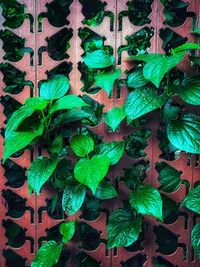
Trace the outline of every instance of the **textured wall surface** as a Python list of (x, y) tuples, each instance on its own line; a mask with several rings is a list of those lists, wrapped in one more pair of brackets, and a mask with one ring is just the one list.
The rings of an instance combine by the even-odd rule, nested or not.
[[(107, 251), (105, 243), (106, 235), (105, 227), (109, 212), (121, 206), (120, 199), (107, 202), (102, 208), (102, 213), (93, 221), (87, 220), (81, 216), (81, 212), (75, 216), (101, 232), (101, 241), (100, 246), (86, 249), (82, 248), (77, 244), (69, 243), (72, 254), (83, 251), (105, 267), (132, 266), (155, 266), (151, 258), (165, 259), (165, 266), (198, 267), (199, 264), (192, 250), (190, 240), (190, 231), (197, 218), (188, 211), (183, 210), (168, 223), (161, 224), (152, 219), (147, 221), (148, 229), (145, 238), (141, 238), (140, 244), (127, 248), (114, 249)], [(30, 28), (30, 21), (26, 20), (20, 28), (10, 30), (17, 35), (26, 39), (26, 47), (31, 48), (31, 54), (26, 52), (22, 59), (16, 62), (2, 59), (5, 54), (4, 48), (0, 50), (0, 61), (9, 63), (26, 74), (25, 80), (31, 81), (34, 87), (33, 95), (38, 95), (38, 82), (47, 78), (46, 72), (51, 70), (64, 62), (72, 63), (73, 69), (69, 75), (71, 86), (71, 92), (82, 96), (81, 74), (78, 68), (78, 63), (82, 61), (81, 56), (84, 52), (81, 47), (81, 40), (78, 35), (78, 29), (87, 26), (82, 24), (84, 17), (81, 11), (82, 7), (78, 0), (74, 0), (70, 7), (70, 13), (68, 17), (70, 24), (62, 27), (55, 27), (44, 17), (42, 21), (42, 30), (38, 31), (38, 15), (46, 11), (45, 4), (50, 0), (21, 0), (18, 2), (26, 4), (28, 13), (34, 18), (33, 29), (31, 33)], [(17, 254), (13, 256), (20, 261), (16, 267), (29, 266), (39, 246), (46, 236), (47, 230), (59, 224), (60, 220), (50, 217), (47, 211), (47, 204), (46, 200), (52, 194), (45, 188), (39, 196), (28, 194), (25, 169), (29, 166), (31, 159), (38, 155), (38, 148), (24, 150), (26, 151), (18, 157), (10, 159), (4, 166), (0, 166), (0, 190), (9, 190), (26, 199), (25, 205), (26, 209), (20, 218), (16, 218), (13, 214), (8, 212), (8, 207), (5, 203), (5, 199), (2, 195), (0, 217), (3, 223), (0, 233), (1, 238), (0, 243), (4, 255), (0, 259), (1, 266), (9, 266), (7, 253), (10, 249)], [(142, 26), (134, 26), (126, 16), (122, 21), (122, 27), (120, 31), (118, 16), (121, 11), (127, 10), (126, 0), (109, 0), (105, 9), (114, 13), (114, 30), (110, 31), (110, 20), (107, 16), (100, 25), (91, 29), (98, 34), (106, 37), (105, 45), (112, 46), (118, 63), (119, 47), (127, 44), (125, 37), (133, 34), (146, 26), (154, 28), (154, 35), (151, 39), (151, 46), (148, 52), (163, 52), (162, 47), (163, 42), (159, 35), (159, 29), (169, 28), (191, 41), (198, 41), (190, 32), (192, 25), (192, 20), (189, 16), (180, 27), (172, 27), (163, 24), (164, 17), (162, 4), (157, 0), (153, 1), (151, 14), (149, 15), (150, 23)], [(155, 111), (148, 116), (147, 128), (151, 129), (151, 136), (147, 139), (149, 145), (145, 148), (146, 158), (133, 159), (125, 154), (118, 165), (110, 170), (108, 177), (114, 182), (116, 177), (123, 176), (123, 169), (131, 166), (140, 160), (150, 161), (150, 168), (148, 169), (146, 182), (153, 184), (155, 187), (159, 187), (158, 174), (155, 168), (155, 162), (165, 162), (178, 170), (182, 171), (181, 179), (189, 181), (191, 188), (200, 178), (200, 168), (198, 158), (194, 155), (187, 156), (184, 152), (176, 160), (168, 161), (160, 157), (161, 153), (155, 131), (160, 128), (158, 121), (158, 115)], [(64, 28), (73, 28), (73, 36), (70, 40), (70, 47), (67, 51), (69, 58), (58, 61), (52, 59), (43, 47), (47, 46), (47, 38), (62, 30)], [(5, 111), (11, 108), (10, 100), (6, 102), (6, 95), (21, 103), (31, 95), (30, 84), (25, 85), (23, 91), (18, 94), (9, 94), (2, 91), (5, 86), (1, 75), (1, 87), (2, 103), (0, 107), (1, 117), (0, 128), (4, 128), (6, 119)], [(105, 106), (104, 112), (115, 106), (121, 106), (127, 94), (127, 89), (122, 85), (119, 96), (116, 89), (111, 99), (103, 90), (90, 96)], [(122, 126), (120, 131), (113, 133), (109, 132), (103, 120), (101, 124), (93, 129), (96, 133), (102, 134), (106, 140), (119, 140), (131, 133), (132, 129)], [(177, 192), (166, 194), (179, 204), (186, 194), (186, 185), (182, 183)], [(21, 230), (17, 240), (9, 242), (8, 231), (12, 237), (12, 222), (20, 226)], [(200, 16), (200, 5), (199, 0), (187, 0), (191, 3), (187, 11), (195, 11), (198, 17)], [(122, 51), (121, 62), (118, 66), (124, 71), (131, 67), (127, 60), (127, 51)], [(119, 182), (119, 188), (121, 200), (126, 199), (128, 193), (123, 183)], [(180, 69), (193, 72), (188, 64), (180, 65)], [(76, 261), (72, 258), (65, 266), (78, 266)], [(3, 137), (0, 135), (0, 153), (2, 159), (3, 143)], [(200, 113), (198, 108), (193, 108), (195, 112)], [(13, 201), (13, 209), (17, 204)], [(167, 243), (170, 248), (165, 249)], [(127, 75), (123, 74), (124, 80)], [(162, 240), (166, 241), (163, 246)]]

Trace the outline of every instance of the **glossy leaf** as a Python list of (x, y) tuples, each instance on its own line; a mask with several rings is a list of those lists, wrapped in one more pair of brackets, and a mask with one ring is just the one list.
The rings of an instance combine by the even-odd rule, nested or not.
[(136, 60), (147, 62), (143, 68), (143, 72), (144, 78), (148, 81), (152, 82), (158, 89), (159, 87), (161, 82), (167, 72), (169, 71), (181, 62), (185, 55), (185, 52), (181, 52), (171, 56), (166, 56), (162, 54), (154, 54), (140, 55), (132, 57), (135, 61)]
[(117, 69), (113, 72), (109, 72), (99, 73), (95, 76), (95, 81), (96, 85), (100, 87), (107, 92), (108, 96), (111, 96), (111, 92), (112, 92), (115, 80), (120, 78), (122, 73), (121, 69)]
[(94, 150), (94, 142), (92, 138), (88, 136), (84, 135), (76, 135), (72, 137), (70, 142), (70, 146), (73, 151), (77, 156), (81, 157), (85, 157), (91, 152)]
[(182, 207), (183, 206), (191, 210), (196, 213), (200, 214), (200, 186), (196, 186), (198, 187), (192, 189), (184, 199), (182, 203)]
[(134, 216), (132, 212), (130, 210), (124, 209), (121, 208), (114, 211), (110, 217), (109, 220), (107, 227), (108, 240), (108, 244), (107, 245), (108, 249), (115, 247), (126, 247), (130, 245), (137, 240), (142, 229), (141, 228), (142, 219), (140, 215)]
[(161, 185), (160, 184), (159, 190), (161, 190), (164, 192), (170, 193), (173, 192), (177, 191), (182, 183), (183, 182), (181, 178), (180, 178), (182, 174), (182, 171), (179, 171), (172, 167), (166, 163), (165, 162), (161, 162), (156, 164), (156, 169), (158, 172), (159, 173), (158, 180), (159, 181)]
[(199, 259), (200, 259), (200, 223), (197, 223), (194, 228), (193, 228), (191, 237), (192, 243), (192, 245), (196, 254), (197, 254)]
[(149, 82), (144, 78), (142, 69), (138, 69), (133, 72), (129, 74), (128, 73), (127, 83), (128, 87), (133, 88), (139, 88), (144, 86)]
[(175, 54), (179, 53), (183, 51), (192, 50), (200, 50), (200, 45), (193, 43), (186, 43), (184, 44), (173, 49), (172, 48), (172, 53)]
[(123, 155), (124, 151), (124, 142), (120, 142), (114, 141), (110, 143), (103, 143), (98, 146), (97, 149), (98, 154), (108, 157), (110, 161), (110, 165), (115, 165), (120, 160)]
[(62, 97), (58, 100), (55, 103), (51, 108), (49, 112), (52, 114), (53, 113), (60, 110), (70, 109), (78, 107), (81, 107), (88, 106), (81, 98), (75, 95), (71, 94), (72, 95), (69, 95)]
[(110, 162), (108, 158), (105, 156), (100, 155), (96, 155), (90, 159), (84, 158), (85, 159), (80, 159), (76, 164), (74, 169), (74, 173), (75, 179), (77, 179), (80, 183), (85, 185), (89, 187), (92, 190), (93, 194), (94, 194), (98, 186), (101, 181), (105, 176), (107, 173), (109, 166)]
[(58, 159), (56, 158), (48, 158), (41, 156), (36, 159), (36, 160), (32, 162), (30, 167), (28, 171), (28, 183), (32, 190), (33, 189), (36, 193), (37, 194), (39, 194), (42, 187), (48, 180), (55, 170), (58, 163)]
[(45, 99), (48, 100), (53, 100), (58, 99), (62, 97), (68, 92), (69, 88), (69, 79), (64, 75), (57, 75), (53, 77), (53, 78), (43, 82), (42, 83), (40, 87), (40, 96)]
[(12, 155), (17, 152), (24, 148), (28, 145), (37, 137), (42, 135), (44, 129), (42, 124), (36, 131), (25, 132), (20, 131), (10, 131), (8, 137), (7, 135), (4, 144), (4, 150), (3, 163)]
[(90, 53), (87, 53), (83, 58), (84, 63), (90, 68), (99, 69), (108, 67), (113, 65), (115, 60), (114, 57), (107, 52), (103, 50), (97, 50)]
[(105, 123), (113, 130), (111, 131), (115, 131), (123, 120), (125, 119), (126, 115), (124, 109), (124, 107), (115, 107), (113, 108), (106, 114), (105, 119)]
[(27, 98), (25, 102), (25, 106), (31, 109), (32, 108), (34, 110), (44, 110), (46, 107), (48, 103), (48, 101), (40, 97), (35, 97), (31, 98)]
[(72, 184), (68, 184), (65, 188), (63, 193), (62, 202), (62, 206), (63, 210), (67, 212), (70, 215), (74, 215), (81, 207), (83, 203), (85, 198), (86, 190), (85, 186), (78, 184), (80, 185)]
[(166, 95), (158, 96), (157, 91), (150, 87), (143, 87), (145, 88), (140, 88), (136, 89), (128, 95), (125, 105), (125, 112), (127, 116), (127, 118), (129, 122), (146, 114), (160, 107), (164, 104), (166, 100)]
[(137, 187), (130, 195), (129, 199), (131, 206), (139, 212), (139, 213), (148, 215), (153, 216), (157, 218), (162, 221), (162, 199), (160, 194), (157, 189), (156, 189), (150, 185), (144, 185)]
[(200, 77), (198, 76), (191, 77), (187, 76), (183, 81), (182, 80), (180, 85), (174, 87), (175, 92), (187, 103), (193, 105), (200, 105)]
[(62, 234), (63, 238), (62, 237), (62, 242), (66, 243), (71, 240), (75, 233), (76, 227), (76, 222), (74, 219), (73, 221), (67, 222), (65, 222), (61, 224), (59, 229), (61, 234)]
[(192, 153), (200, 154), (200, 117), (194, 114), (190, 113), (184, 115), (180, 118), (178, 120), (174, 120), (169, 123), (167, 127), (167, 134), (170, 141), (173, 145), (181, 150)]
[(115, 189), (111, 184), (111, 183), (108, 182), (103, 180), (98, 186), (95, 193), (95, 197), (101, 200), (106, 200), (111, 199), (118, 196), (118, 194)]
[(51, 267), (58, 262), (63, 246), (62, 244), (59, 244), (54, 241), (48, 241), (41, 247), (40, 248), (37, 253), (34, 260), (31, 265), (31, 267)]

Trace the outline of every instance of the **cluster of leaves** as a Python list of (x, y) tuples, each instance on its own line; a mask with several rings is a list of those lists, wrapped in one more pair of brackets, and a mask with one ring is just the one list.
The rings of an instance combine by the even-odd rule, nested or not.
[[(131, 142), (102, 142), (101, 138), (93, 134), (82, 126), (81, 122), (92, 125), (97, 124), (102, 117), (103, 106), (86, 96), (80, 97), (69, 93), (69, 79), (63, 75), (56, 75), (50, 79), (41, 83), (40, 88), (40, 96), (26, 99), (25, 104), (12, 114), (8, 122), (5, 132), (4, 152), (3, 163), (7, 161), (9, 157), (30, 145), (41, 144), (47, 151), (47, 156), (40, 156), (33, 161), (28, 171), (28, 183), (30, 192), (35, 191), (38, 195), (47, 181), (62, 194), (62, 208), (69, 215), (73, 215), (80, 209), (88, 205), (87, 200), (93, 197), (99, 200), (107, 200), (118, 196), (118, 192), (112, 184), (107, 181), (106, 176), (111, 166), (118, 163)], [(128, 73), (127, 84), (131, 91), (122, 107), (115, 107), (108, 112), (105, 117), (105, 122), (114, 132), (124, 119), (137, 126), (142, 117), (150, 112), (161, 108), (161, 117), (167, 137), (169, 147), (192, 153), (200, 153), (200, 117), (195, 114), (189, 113), (183, 114), (181, 106), (174, 102), (174, 96), (178, 96), (188, 104), (200, 105), (199, 91), (200, 77), (184, 75), (184, 79), (174, 78), (173, 70), (184, 58), (187, 52), (196, 49), (200, 50), (200, 45), (188, 43), (171, 50), (171, 55), (155, 54), (147, 54), (132, 56), (133, 61), (138, 63), (134, 69)], [(169, 212), (166, 208), (168, 200), (160, 194), (159, 190), (152, 186), (144, 183), (146, 176), (146, 164), (139, 163), (131, 170), (125, 170), (126, 177), (120, 177), (118, 181), (123, 181), (130, 191), (129, 200), (124, 202), (124, 207), (116, 210), (110, 215), (107, 227), (108, 241), (107, 248), (128, 246), (138, 240), (143, 228), (143, 215), (152, 216), (162, 222)], [(116, 69), (115, 60), (109, 48), (105, 47), (103, 37), (84, 42), (84, 50), (83, 61), (88, 70), (92, 72), (95, 83), (111, 96), (115, 81), (121, 77), (121, 69)], [(31, 266), (51, 266), (57, 263), (63, 247), (73, 236), (75, 232), (75, 222), (64, 222), (60, 228), (60, 232), (63, 237), (62, 242), (49, 241), (40, 248)], [(175, 192), (183, 182), (180, 178), (181, 173), (164, 163), (155, 166), (159, 173), (160, 189), (165, 192)], [(181, 204), (199, 214), (198, 200), (199, 187), (195, 187), (187, 196)], [(136, 140), (142, 144), (142, 150), (139, 154), (144, 153), (146, 139), (150, 134), (148, 130), (144, 131), (140, 129), (128, 139)], [(199, 252), (199, 224), (193, 229), (192, 240), (195, 251)], [(54, 197), (52, 211), (56, 207), (58, 198)], [(73, 164), (69, 159), (70, 154), (73, 159)], [(99, 202), (94, 204), (99, 207)]]
[(192, 105), (200, 105), (199, 98), (199, 76), (193, 76), (185, 75), (184, 80), (176, 80), (172, 79), (172, 70), (183, 60), (186, 55), (186, 52), (191, 50), (200, 49), (200, 45), (189, 43), (183, 45), (172, 50), (170, 56), (166, 56), (162, 54), (148, 54), (133, 56), (132, 59), (137, 62), (139, 62), (138, 69), (132, 73), (129, 73), (127, 81), (128, 86), (135, 89), (128, 95), (125, 104), (121, 107), (115, 107), (108, 112), (105, 119), (106, 123), (115, 131), (122, 121), (126, 118), (129, 123), (152, 111), (162, 107), (162, 115), (168, 139), (173, 146), (181, 150), (192, 153), (200, 153), (200, 141), (198, 137), (200, 118), (198, 115), (191, 113), (183, 114), (179, 104), (171, 104), (172, 97), (177, 95), (185, 102)]

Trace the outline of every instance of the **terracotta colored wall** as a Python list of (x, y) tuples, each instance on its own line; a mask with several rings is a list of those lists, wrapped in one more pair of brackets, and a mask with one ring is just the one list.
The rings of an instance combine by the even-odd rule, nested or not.
[[(158, 222), (148, 220), (149, 228), (145, 241), (143, 242), (141, 251), (130, 252), (123, 248), (106, 251), (106, 245), (102, 243), (95, 251), (87, 251), (85, 252), (97, 260), (101, 261), (103, 267), (114, 267), (123, 266), (121, 262), (125, 262), (130, 258), (138, 254), (146, 255), (146, 261), (143, 266), (149, 267), (153, 265), (151, 261), (151, 256), (160, 256), (166, 259), (173, 264), (182, 267), (198, 267), (199, 265), (196, 259), (192, 260), (191, 255), (190, 232), (193, 222), (193, 217), (187, 210), (188, 218), (181, 216), (172, 224), (164, 225), (164, 227), (179, 236), (178, 242), (185, 245), (186, 249), (186, 259), (183, 258), (183, 249), (180, 245), (173, 254), (167, 255), (157, 252), (158, 247), (153, 229), (153, 225), (159, 225)], [(51, 26), (47, 19), (43, 19), (42, 26), (42, 32), (38, 32), (37, 18), (40, 13), (46, 10), (45, 5), (49, 0), (22, 0), (19, 2), (27, 4), (27, 12), (33, 15), (34, 19), (34, 32), (30, 33), (28, 20), (19, 28), (12, 31), (18, 35), (27, 39), (26, 46), (32, 48), (34, 52), (33, 65), (30, 65), (30, 55), (26, 54), (19, 62), (10, 63), (17, 68), (27, 73), (26, 79), (32, 81), (34, 85), (34, 95), (38, 94), (37, 85), (40, 80), (47, 78), (45, 72), (52, 69), (60, 64), (60, 62), (52, 60), (45, 51), (42, 55), (42, 65), (38, 65), (38, 49), (46, 44), (45, 38), (52, 35), (61, 29)], [(30, 246), (30, 241), (26, 240), (24, 245), (18, 249), (6, 246), (5, 228), (1, 227), (0, 239), (1, 249), (11, 249), (24, 258), (27, 258), (26, 266), (29, 266), (38, 247), (38, 242), (39, 238), (46, 235), (45, 230), (59, 223), (60, 222), (49, 217), (46, 211), (42, 211), (42, 221), (39, 223), (38, 211), (40, 206), (46, 206), (45, 199), (50, 196), (48, 190), (43, 190), (40, 196), (28, 195), (27, 185), (26, 181), (23, 186), (19, 188), (11, 188), (5, 185), (7, 179), (4, 175), (4, 168), (0, 165), (0, 189), (10, 189), (27, 200), (26, 205), (34, 208), (34, 220), (32, 223), (30, 213), (27, 209), (23, 217), (16, 219), (10, 218), (6, 216), (6, 208), (3, 204), (5, 199), (1, 198), (1, 209), (0, 216), (1, 220), (6, 219), (10, 219), (14, 221), (23, 228), (27, 229), (26, 236), (32, 237), (34, 241), (34, 253), (31, 253)], [(128, 18), (124, 18), (122, 31), (118, 31), (118, 22), (117, 17), (120, 11), (127, 10), (126, 0), (109, 0), (107, 4), (106, 10), (113, 12), (115, 16), (114, 31), (109, 31), (109, 19), (105, 18), (102, 24), (92, 30), (101, 35), (105, 35), (107, 39), (105, 44), (112, 46), (117, 58), (117, 50), (122, 44), (126, 44), (125, 37), (134, 33), (144, 27), (138, 27), (131, 24)], [(84, 17), (81, 12), (81, 6), (78, 0), (74, 0), (71, 6), (71, 12), (68, 18), (70, 23), (67, 27), (73, 28), (73, 37), (70, 41), (71, 46), (68, 52), (70, 57), (65, 61), (73, 63), (73, 70), (70, 74), (71, 91), (77, 95), (82, 94), (81, 90), (82, 84), (80, 80), (81, 75), (77, 68), (77, 64), (82, 60), (80, 55), (84, 53), (81, 47), (81, 41), (78, 35), (78, 29), (85, 26), (80, 23)], [(152, 184), (158, 188), (159, 183), (156, 179), (158, 175), (154, 167), (155, 163), (161, 161), (159, 156), (161, 153), (158, 146), (158, 141), (156, 137), (156, 129), (160, 127), (157, 122), (157, 113), (153, 113), (148, 118), (149, 127), (152, 129), (152, 135), (148, 140), (148, 146), (146, 150), (147, 155), (146, 159), (150, 161), (151, 166), (148, 172), (147, 182)], [(159, 1), (155, 0), (152, 6), (153, 11), (150, 16), (151, 22), (147, 27), (154, 27), (155, 33), (151, 41), (151, 47), (150, 52), (163, 52), (161, 48), (162, 44), (159, 34), (159, 29), (167, 27), (163, 25), (164, 18), (163, 13), (163, 7)], [(200, 179), (200, 166), (194, 167), (195, 158), (192, 154), (189, 165), (185, 164), (187, 160), (185, 152), (178, 160), (166, 162), (176, 168), (183, 171), (182, 177), (190, 182), (191, 186)], [(105, 105), (105, 112), (115, 106), (120, 106), (126, 97), (127, 93), (126, 88), (121, 87), (121, 98), (116, 98), (116, 90), (112, 99), (108, 98), (105, 92), (101, 90), (98, 94), (91, 96)], [(120, 140), (131, 131), (124, 126), (121, 127), (121, 131), (114, 134), (109, 132), (103, 120), (102, 123), (94, 130), (98, 133), (104, 134), (106, 140)], [(132, 165), (135, 161), (125, 155), (120, 163), (109, 172), (109, 177), (114, 180), (118, 176), (123, 174), (123, 168)], [(102, 232), (101, 238), (106, 239), (105, 227), (107, 218), (105, 213), (101, 213), (100, 217), (95, 221), (87, 221), (88, 224)], [(187, 36), (190, 41), (194, 41), (194, 37), (188, 31), (192, 26), (192, 22), (191, 18), (187, 18), (186, 22), (180, 27), (172, 29), (183, 36)], [(18, 158), (11, 159), (22, 167), (28, 168), (30, 161), (30, 151), (26, 150), (24, 154)], [(182, 201), (186, 193), (185, 185), (181, 185), (180, 189), (174, 193), (169, 194), (172, 199), (178, 202)], [(17, 95), (10, 95), (21, 103), (30, 95), (30, 90), (29, 86), (25, 86), (23, 92)], [(191, 4), (189, 9), (194, 11), (200, 15), (200, 5), (198, 0), (188, 0)], [(120, 200), (109, 201), (105, 208), (110, 210), (110, 211), (120, 206)], [(125, 51), (122, 55), (122, 68), (124, 71), (131, 66), (125, 61), (127, 54)], [(122, 183), (120, 183), (121, 199), (127, 198), (127, 193)], [(3, 106), (0, 104), (1, 116), (0, 128), (4, 127), (5, 116), (3, 114)], [(1, 255), (0, 262), (2, 267), (5, 266), (5, 260)], [(1, 155), (2, 157), (3, 143), (3, 138), (0, 138)], [(76, 244), (70, 244), (72, 252), (76, 248)], [(3, 49), (0, 52), (1, 62), (4, 54)], [(38, 153), (36, 148), (33, 153), (35, 157)], [(188, 70), (189, 65), (180, 67)], [(1, 80), (1, 90), (5, 86)], [(187, 228), (183, 227), (187, 219)], [(199, 112), (198, 108), (194, 108), (196, 112)], [(2, 90), (1, 95), (6, 95)], [(75, 262), (70, 265), (75, 267)], [(75, 216), (78, 218), (80, 214)]]

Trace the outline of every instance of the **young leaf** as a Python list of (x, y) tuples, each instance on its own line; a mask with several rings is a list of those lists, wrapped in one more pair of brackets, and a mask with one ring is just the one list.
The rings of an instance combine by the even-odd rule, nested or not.
[(170, 122), (167, 127), (167, 134), (170, 141), (173, 145), (181, 150), (192, 153), (200, 154), (200, 117), (194, 114), (190, 113), (187, 114), (183, 115), (179, 120), (175, 120)]
[(81, 107), (88, 106), (81, 98), (75, 95), (71, 94), (72, 95), (69, 95), (62, 97), (58, 100), (55, 103), (50, 109), (50, 114), (51, 114), (57, 111), (61, 110), (70, 109), (78, 107)]
[(115, 131), (122, 121), (125, 119), (126, 116), (123, 105), (122, 107), (115, 107), (108, 112), (105, 117), (105, 123), (113, 130), (111, 131)]
[(141, 69), (139, 69), (132, 72), (133, 73), (128, 74), (127, 83), (128, 87), (133, 88), (139, 88), (144, 86), (149, 82), (144, 78), (143, 74), (143, 70)]
[(28, 171), (28, 183), (30, 187), (34, 190), (35, 190), (36, 194), (39, 194), (42, 187), (47, 181), (53, 173), (58, 163), (58, 159), (56, 158), (46, 158), (42, 156), (41, 156), (36, 159), (36, 160), (32, 162), (30, 167)]
[(90, 53), (86, 53), (86, 56), (83, 57), (83, 60), (86, 65), (90, 68), (98, 69), (103, 68), (105, 68), (113, 65), (115, 60), (114, 56), (111, 55), (107, 52), (103, 50), (97, 50)]
[(61, 254), (61, 253), (63, 246), (62, 244), (59, 244), (54, 241), (49, 241), (45, 243), (38, 251), (33, 262), (31, 263), (31, 267), (51, 267), (57, 263)]
[(45, 99), (48, 100), (53, 100), (58, 99), (62, 97), (68, 92), (69, 88), (69, 80), (66, 76), (62, 75), (57, 75), (47, 81), (42, 82), (41, 86), (40, 87), (40, 96)]
[(62, 242), (66, 243), (70, 241), (74, 235), (75, 234), (76, 226), (76, 221), (74, 220), (75, 221), (65, 222), (61, 224), (59, 229), (61, 234), (63, 235), (63, 237)]
[(185, 55), (185, 52), (181, 52), (171, 56), (166, 56), (162, 54), (152, 54), (144, 55), (132, 56), (133, 60), (145, 61), (146, 63), (143, 69), (143, 73), (144, 77), (146, 80), (152, 82), (158, 89), (159, 87), (161, 82), (167, 72), (168, 72), (177, 65), (181, 62)]
[(144, 185), (136, 188), (130, 195), (129, 199), (131, 206), (139, 212), (139, 213), (148, 215), (153, 216), (157, 218), (162, 221), (162, 199), (160, 194), (157, 189), (156, 189), (150, 185)]
[(200, 223), (197, 223), (194, 228), (193, 228), (191, 237), (192, 243), (192, 245), (196, 254), (197, 254), (199, 259), (200, 259)]
[(74, 170), (74, 175), (77, 180), (82, 184), (88, 186), (92, 191), (94, 195), (98, 186), (101, 181), (105, 176), (107, 173), (109, 166), (110, 162), (108, 158), (106, 156), (100, 155), (96, 155), (90, 159), (80, 159), (76, 164)]
[(191, 210), (196, 213), (200, 214), (200, 186), (196, 186), (198, 187), (192, 189), (184, 199), (182, 203), (182, 207), (183, 206)]
[(174, 192), (178, 190), (183, 181), (180, 178), (182, 174), (182, 171), (179, 171), (164, 162), (161, 162), (156, 164), (156, 169), (159, 174), (158, 179), (161, 185), (158, 190), (162, 190), (164, 192), (170, 193)]
[(187, 103), (193, 105), (200, 105), (200, 77), (198, 76), (191, 77), (187, 76), (184, 80), (182, 80), (180, 85), (176, 86), (173, 88), (176, 93)]
[(114, 211), (110, 217), (109, 220), (107, 227), (108, 240), (108, 244), (107, 245), (108, 249), (115, 247), (126, 247), (130, 245), (137, 240), (142, 229), (141, 230), (142, 217), (139, 215), (133, 215), (133, 214), (130, 210), (124, 209), (121, 208)]
[(86, 190), (85, 186), (81, 185), (70, 184), (66, 186), (63, 193), (62, 202), (62, 206), (63, 210), (67, 212), (70, 216), (75, 214), (81, 207), (83, 203), (85, 198)]
[(38, 129), (36, 131), (32, 132), (33, 131), (28, 132), (24, 132), (20, 131), (21, 132), (15, 131), (10, 131), (8, 136), (6, 136), (4, 144), (4, 150), (3, 163), (12, 155), (17, 152), (24, 148), (28, 145), (37, 137), (42, 135), (43, 131), (44, 130), (43, 125), (40, 125)]
[(186, 43), (173, 49), (172, 50), (172, 54), (177, 54), (184, 51), (191, 50), (200, 50), (200, 45), (193, 43)]
[(166, 100), (166, 96), (164, 95), (158, 96), (157, 91), (150, 87), (143, 87), (145, 88), (140, 88), (136, 89), (128, 95), (125, 105), (125, 112), (127, 116), (127, 118), (129, 122), (146, 114), (160, 107), (164, 104)]
[(96, 85), (102, 88), (107, 92), (108, 96), (111, 96), (111, 92), (112, 92), (115, 80), (120, 78), (122, 73), (121, 69), (117, 69), (113, 72), (108, 72), (100, 73), (95, 76), (95, 81)]
[(95, 197), (101, 200), (106, 200), (111, 199), (118, 196), (118, 194), (113, 186), (108, 182), (103, 180), (98, 186), (95, 193)]
[(81, 157), (85, 157), (91, 152), (94, 150), (94, 142), (92, 138), (88, 136), (84, 135), (76, 135), (72, 137), (70, 143), (70, 147), (77, 156)]
[(100, 144), (97, 148), (97, 154), (103, 155), (108, 157), (110, 161), (110, 165), (114, 165), (120, 160), (123, 155), (124, 151), (124, 142), (120, 142), (114, 141), (110, 143), (104, 143)]

